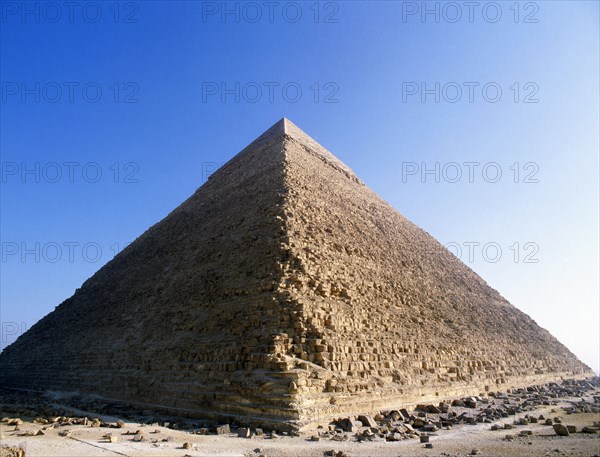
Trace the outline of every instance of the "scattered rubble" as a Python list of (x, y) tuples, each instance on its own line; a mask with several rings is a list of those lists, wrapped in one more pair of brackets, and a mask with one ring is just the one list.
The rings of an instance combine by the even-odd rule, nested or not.
[(102, 437), (108, 441), (108, 442), (113, 443), (119, 441), (119, 436), (115, 434), (111, 433), (109, 433), (107, 434)]
[[(535, 424), (551, 428), (557, 437), (568, 437), (574, 434), (600, 434), (600, 421), (584, 426), (571, 424), (568, 419), (571, 415), (579, 413), (600, 413), (600, 396), (596, 395), (600, 387), (600, 379), (589, 381), (565, 381), (561, 384), (553, 383), (522, 389), (511, 389), (505, 392), (490, 392), (485, 395), (467, 397), (434, 404), (419, 404), (412, 410), (405, 408), (378, 411), (372, 415), (366, 414), (340, 417), (320, 426), (313, 434), (306, 437), (306, 441), (317, 442), (327, 440), (335, 442), (388, 442), (393, 443), (411, 440), (427, 448), (433, 448), (436, 436), (456, 426), (471, 426), (479, 424), (489, 424), (488, 431), (516, 430), (516, 434), (506, 435), (501, 439), (508, 441), (526, 438), (535, 433), (528, 426)], [(15, 428), (11, 432), (14, 436), (27, 437), (43, 436), (48, 429), (56, 429), (59, 436), (67, 438), (73, 435), (72, 430), (74, 426), (118, 430), (133, 424), (152, 427), (146, 433), (143, 428), (124, 432), (134, 442), (150, 441), (154, 443), (173, 441), (173, 437), (150, 439), (147, 434), (158, 435), (162, 431), (155, 426), (161, 426), (176, 430), (184, 430), (197, 435), (229, 435), (245, 438), (278, 439), (288, 436), (298, 436), (296, 432), (272, 430), (266, 433), (260, 428), (241, 426), (234, 421), (226, 424), (204, 423), (193, 423), (180, 420), (160, 421), (155, 416), (128, 423), (120, 419), (107, 422), (96, 416), (70, 416), (66, 408), (50, 405), (44, 399), (38, 399), (38, 403), (13, 404), (2, 410), (12, 415), (0, 419), (1, 424)], [(122, 437), (116, 433), (104, 433), (103, 439), (110, 443), (117, 443)], [(18, 430), (26, 422), (41, 426), (36, 430)], [(544, 406), (554, 407), (546, 416), (534, 412)], [(193, 449), (196, 445), (191, 442), (183, 442), (182, 449)], [(468, 455), (481, 455), (482, 451), (474, 447)], [(346, 455), (341, 451), (330, 451), (328, 455)]]
[(23, 447), (19, 446), (18, 447), (12, 446), (8, 446), (2, 445), (0, 448), (0, 453), (1, 457), (25, 457), (25, 450)]
[(229, 424), (225, 424), (217, 427), (215, 429), (216, 434), (219, 435), (227, 434), (231, 433), (230, 427)]

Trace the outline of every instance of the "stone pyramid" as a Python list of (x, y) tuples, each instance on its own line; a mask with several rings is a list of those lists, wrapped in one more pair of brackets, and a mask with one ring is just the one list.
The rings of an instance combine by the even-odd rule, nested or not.
[(568, 377), (586, 377), (594, 374), (563, 345), (505, 299), (427, 233), (410, 222), (368, 188), (348, 167), (286, 119), (282, 119), (217, 171), (192, 196), (103, 267), (66, 300), (0, 354), (0, 386), (41, 391), (78, 392), (178, 416), (228, 419), (279, 427), (299, 427), (337, 415), (368, 412), (387, 407), (528, 385)]

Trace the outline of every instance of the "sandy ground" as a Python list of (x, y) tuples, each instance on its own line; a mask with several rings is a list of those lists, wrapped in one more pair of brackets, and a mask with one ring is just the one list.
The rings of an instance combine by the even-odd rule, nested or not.
[[(224, 435), (199, 435), (158, 426), (129, 422), (122, 428), (92, 427), (88, 425), (68, 425), (56, 427), (36, 424), (22, 417), (24, 421), (15, 432), (15, 427), (0, 423), (1, 445), (24, 447), (27, 457), (66, 457), (125, 456), (134, 457), (151, 456), (179, 457), (213, 456), (322, 457), (328, 450), (343, 451), (348, 457), (369, 456), (377, 457), (422, 456), (442, 456), (446, 457), (470, 455), (473, 449), (479, 449), (482, 456), (516, 457), (565, 456), (600, 456), (600, 434), (575, 433), (567, 437), (557, 436), (552, 427), (539, 423), (533, 423), (508, 430), (491, 431), (490, 424), (463, 425), (455, 426), (448, 430), (440, 430), (430, 437), (432, 448), (427, 450), (418, 438), (396, 442), (377, 441), (371, 442), (343, 441), (332, 441), (326, 438), (316, 442), (309, 439), (314, 432), (295, 437), (268, 438), (264, 437), (240, 438), (234, 434)], [(528, 413), (548, 417), (562, 416), (564, 425), (576, 425), (578, 430), (600, 420), (600, 414), (586, 413), (567, 414), (560, 409), (573, 399), (561, 399), (559, 404), (540, 408)], [(137, 430), (143, 431), (146, 441), (136, 443), (133, 438)], [(495, 422), (495, 424), (513, 423), (520, 416), (512, 416)], [(102, 437), (108, 433), (118, 435), (117, 442), (112, 443)], [(116, 422), (117, 417), (90, 415), (107, 422)], [(41, 429), (45, 435), (38, 436), (18, 436), (28, 432), (36, 432)], [(524, 437), (519, 434), (524, 430), (529, 430), (533, 433)], [(183, 443), (192, 443), (194, 448), (184, 449)], [(70, 436), (60, 436), (59, 432), (71, 431)], [(507, 435), (513, 435), (513, 440), (506, 440)]]

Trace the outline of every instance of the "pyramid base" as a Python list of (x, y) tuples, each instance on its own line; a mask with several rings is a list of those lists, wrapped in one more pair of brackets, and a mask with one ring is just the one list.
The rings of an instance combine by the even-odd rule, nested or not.
[(558, 383), (568, 380), (580, 380), (593, 379), (596, 375), (588, 373), (559, 372), (558, 373), (523, 376), (492, 385), (488, 382), (455, 384), (450, 386), (424, 386), (420, 388), (413, 388), (405, 393), (394, 393), (386, 391), (374, 392), (364, 395), (342, 395), (328, 394), (316, 395), (304, 401), (301, 410), (301, 419), (298, 423), (300, 431), (309, 430), (332, 419), (353, 415), (364, 414), (374, 415), (379, 411), (405, 408), (409, 410), (417, 404), (447, 402), (455, 399), (473, 396), (481, 396), (490, 392), (503, 391), (518, 388), (524, 388), (554, 382)]
[(51, 397), (61, 404), (61, 399), (81, 397), (83, 403), (89, 400), (109, 406), (102, 414), (113, 414), (110, 407), (114, 407), (116, 415), (126, 409), (128, 414), (152, 417), (153, 421), (180, 419), (198, 421), (209, 423), (227, 423), (252, 427), (259, 427), (266, 431), (302, 432), (311, 430), (332, 420), (353, 415), (364, 414), (375, 415), (378, 411), (405, 408), (410, 409), (420, 403), (437, 403), (470, 396), (478, 396), (496, 391), (527, 387), (555, 382), (590, 379), (595, 376), (588, 374), (563, 373), (525, 376), (492, 386), (484, 383), (466, 384), (450, 386), (424, 386), (406, 393), (375, 392), (359, 395), (337, 395), (333, 393), (314, 394), (309, 397), (296, 398), (300, 402), (291, 402), (292, 398), (280, 398), (281, 403), (289, 402), (289, 407), (285, 408), (271, 406), (242, 399), (234, 403), (235, 398), (229, 398), (230, 402), (222, 404), (222, 410), (206, 409), (182, 406), (172, 406), (113, 398), (101, 395), (82, 393), (78, 391), (66, 392), (38, 390), (3, 386), (3, 389), (33, 393)]

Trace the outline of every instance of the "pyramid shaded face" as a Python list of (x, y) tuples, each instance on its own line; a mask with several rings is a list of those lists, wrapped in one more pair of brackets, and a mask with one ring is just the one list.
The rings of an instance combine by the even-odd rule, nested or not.
[(279, 301), (276, 292), (281, 276), (282, 241), (286, 235), (282, 217), (285, 192), (283, 136), (280, 126), (275, 126), (213, 175), (204, 186), (160, 222), (148, 230), (82, 285), (73, 295), (0, 354), (0, 385), (43, 390), (89, 393), (151, 409), (156, 405), (175, 415), (209, 416), (213, 411), (242, 417), (256, 413), (260, 407), (262, 415), (279, 420), (294, 419), (293, 412), (288, 412), (287, 381), (267, 374), (276, 370), (272, 360), (274, 337), (292, 321), (288, 305)]
[(592, 376), (592, 371), (524, 313), (520, 312), (436, 241), (373, 193), (345, 164), (284, 118), (222, 167), (197, 192), (85, 282), (79, 290), (0, 354), (0, 386), (85, 393), (182, 416), (232, 418), (251, 423), (300, 426), (342, 413), (356, 413), (418, 401), (469, 394), (572, 377)]

